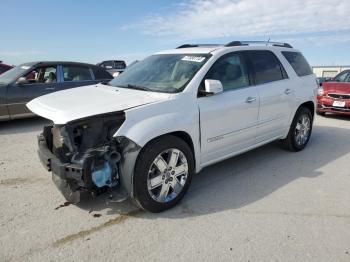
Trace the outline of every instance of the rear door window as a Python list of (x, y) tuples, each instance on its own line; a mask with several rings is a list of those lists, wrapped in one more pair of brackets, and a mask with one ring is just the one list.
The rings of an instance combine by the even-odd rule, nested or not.
[(245, 51), (253, 67), (254, 71), (255, 79), (255, 83), (257, 85), (275, 81), (284, 80), (282, 79), (288, 78), (287, 73), (278, 59), (275, 54), (270, 51), (262, 50), (258, 50), (254, 51)]
[(77, 66), (63, 65), (62, 68), (63, 69), (64, 81), (84, 81), (93, 80), (92, 77), (90, 69), (87, 67), (81, 66)]
[(298, 76), (304, 76), (308, 75), (313, 74), (312, 70), (306, 59), (304, 57), (300, 52), (282, 51), (283, 56), (285, 57), (292, 67)]
[(45, 83), (47, 84), (52, 83), (56, 83), (57, 81), (57, 68), (54, 66), (50, 66), (48, 67), (40, 67), (36, 68), (28, 73), (24, 76), (26, 79), (28, 84), (29, 83)]

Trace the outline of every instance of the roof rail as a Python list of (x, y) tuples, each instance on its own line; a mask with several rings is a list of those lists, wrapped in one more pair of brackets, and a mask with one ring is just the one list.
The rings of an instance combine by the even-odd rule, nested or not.
[(219, 44), (184, 44), (175, 48), (177, 49), (186, 48), (201, 47), (206, 47), (219, 46)]
[(225, 45), (226, 47), (239, 46), (244, 46), (252, 44), (270, 45), (275, 46), (290, 48), (294, 48), (290, 45), (291, 44), (278, 42), (262, 41), (232, 41)]

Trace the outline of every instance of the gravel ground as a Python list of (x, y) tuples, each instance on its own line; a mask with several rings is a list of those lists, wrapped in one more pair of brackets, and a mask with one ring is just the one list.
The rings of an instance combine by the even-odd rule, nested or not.
[(166, 261), (346, 261), (350, 260), (350, 117), (317, 117), (313, 134), (307, 149), (298, 153), (291, 153), (280, 149), (276, 142), (207, 168), (193, 179), (191, 188), (181, 203), (173, 209), (160, 214), (151, 214), (136, 209), (129, 200), (120, 203), (112, 202), (104, 195), (92, 200), (85, 200), (79, 205), (64, 205), (65, 201), (52, 182), (50, 174), (41, 167), (36, 152), (36, 136), (47, 121), (40, 119), (31, 119), (0, 123), (0, 261)]

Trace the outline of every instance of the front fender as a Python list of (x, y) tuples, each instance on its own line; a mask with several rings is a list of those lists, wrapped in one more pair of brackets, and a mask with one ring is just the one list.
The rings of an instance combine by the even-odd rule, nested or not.
[(199, 112), (198, 108), (193, 101), (186, 101), (178, 99), (144, 106), (125, 111), (126, 120), (116, 133), (114, 136), (117, 137), (123, 136), (133, 141), (142, 148), (150, 141), (162, 135), (163, 135), (175, 132), (184, 132), (189, 135), (192, 140), (195, 160), (196, 158), (196, 171), (200, 170), (199, 169), (198, 163), (200, 163), (199, 158), (200, 154), (199, 129)]
[(135, 123), (129, 123), (121, 128), (116, 134), (116, 136), (124, 136), (128, 138), (136, 143), (142, 147), (146, 145), (149, 141), (155, 138), (165, 134), (177, 131), (183, 131), (187, 133), (193, 138), (191, 127), (192, 127), (191, 123), (184, 123), (180, 124), (179, 120), (179, 116), (175, 113), (171, 113), (169, 114), (159, 115), (151, 117), (138, 121)]
[[(130, 149), (125, 151), (125, 160), (122, 167), (122, 172), (121, 176), (125, 176), (122, 179), (124, 186), (133, 198), (133, 176), (134, 168), (138, 155), (141, 150), (147, 143), (156, 138), (163, 135), (175, 132), (184, 132), (189, 135), (192, 140), (195, 161), (196, 163), (196, 171), (198, 172), (200, 168), (199, 164), (200, 162), (199, 121), (199, 112), (198, 107), (189, 96), (182, 94), (175, 99), (171, 99), (164, 101), (146, 105), (127, 110), (125, 112), (125, 121), (114, 135), (117, 139), (123, 137), (127, 138), (130, 141), (132, 141)], [(126, 158), (132, 159), (129, 162)]]

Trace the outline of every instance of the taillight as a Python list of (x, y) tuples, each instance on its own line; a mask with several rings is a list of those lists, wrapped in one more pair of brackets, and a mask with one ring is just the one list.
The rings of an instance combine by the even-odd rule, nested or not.
[(317, 95), (319, 96), (323, 96), (324, 95), (324, 91), (323, 87), (319, 87), (317, 90)]

